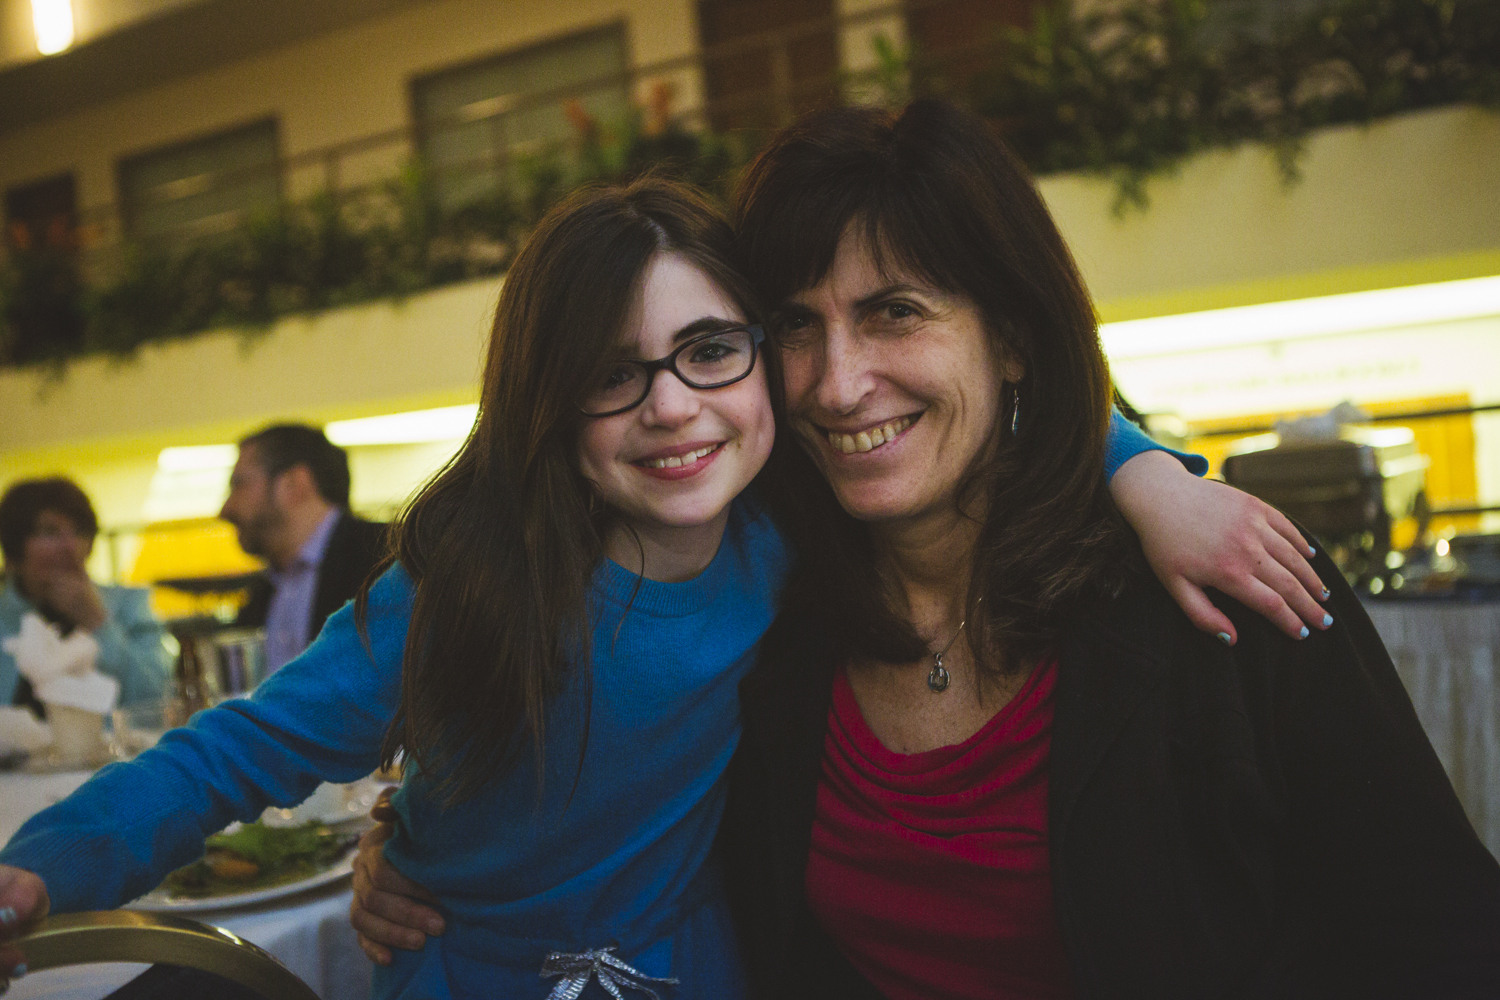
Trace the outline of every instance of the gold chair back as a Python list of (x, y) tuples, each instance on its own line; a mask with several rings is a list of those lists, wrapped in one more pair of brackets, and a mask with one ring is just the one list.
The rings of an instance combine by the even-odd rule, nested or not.
[(223, 929), (174, 916), (117, 910), (52, 916), (28, 934), (10, 943), (22, 951), (29, 973), (71, 965), (106, 962), (160, 963), (211, 972), (238, 984), (270, 1000), (318, 1000), (316, 993), (267, 952)]

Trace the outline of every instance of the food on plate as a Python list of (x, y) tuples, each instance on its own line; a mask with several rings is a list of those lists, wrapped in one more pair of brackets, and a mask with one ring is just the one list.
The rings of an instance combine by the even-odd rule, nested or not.
[(195, 899), (264, 889), (314, 876), (340, 859), (357, 843), (358, 834), (335, 831), (324, 823), (312, 822), (289, 828), (268, 827), (258, 821), (208, 838), (204, 858), (174, 872), (164, 880), (161, 887), (175, 897)]

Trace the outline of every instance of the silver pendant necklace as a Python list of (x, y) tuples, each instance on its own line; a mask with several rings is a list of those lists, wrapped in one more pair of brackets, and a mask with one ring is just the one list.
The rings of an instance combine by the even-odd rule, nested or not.
[[(933, 654), (933, 662), (927, 678), (927, 685), (933, 693), (942, 693), (948, 688), (951, 681), (951, 675), (942, 662), (944, 657), (962, 632), (967, 622), (965, 618), (943, 649)], [(981, 596), (975, 603), (976, 609), (983, 600)]]
[(933, 693), (941, 693), (947, 689), (951, 680), (950, 673), (943, 664), (943, 658), (962, 632), (966, 622), (966, 618), (943, 649), (933, 654), (933, 663), (927, 677), (927, 685)]

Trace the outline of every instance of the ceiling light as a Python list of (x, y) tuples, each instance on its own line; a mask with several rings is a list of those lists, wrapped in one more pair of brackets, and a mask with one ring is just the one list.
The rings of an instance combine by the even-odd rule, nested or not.
[(52, 55), (66, 50), (74, 42), (74, 25), (71, 0), (32, 0), (33, 23), (38, 52), (43, 55)]
[(237, 459), (238, 447), (232, 444), (183, 447), (171, 447), (161, 450), (158, 459), (158, 470), (169, 473), (232, 468)]
[(1500, 315), (1500, 276), (1488, 277), (1295, 300), (1103, 324), (1099, 330), (1107, 354), (1113, 359), (1132, 358), (1403, 327)]
[(437, 442), (463, 439), (470, 433), (477, 416), (477, 403), (333, 422), (326, 426), (325, 433), (329, 440), (340, 446), (381, 445)]

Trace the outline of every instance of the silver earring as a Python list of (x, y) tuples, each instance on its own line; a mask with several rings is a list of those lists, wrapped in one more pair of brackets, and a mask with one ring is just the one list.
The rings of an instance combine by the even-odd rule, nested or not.
[(1013, 436), (1018, 433), (1019, 419), (1019, 389), (1013, 391), (1013, 415), (1011, 425), (1011, 429)]

